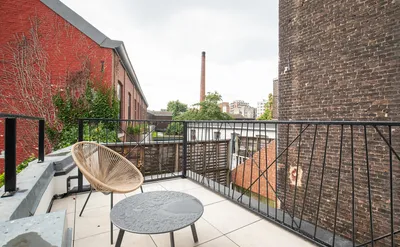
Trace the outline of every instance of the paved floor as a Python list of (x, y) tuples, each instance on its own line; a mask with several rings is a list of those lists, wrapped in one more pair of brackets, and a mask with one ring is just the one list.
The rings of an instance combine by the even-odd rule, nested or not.
[[(257, 247), (276, 246), (280, 247), (293, 246), (305, 247), (313, 245), (271, 223), (240, 207), (220, 196), (187, 179), (175, 179), (160, 182), (148, 183), (143, 185), (144, 192), (164, 190), (181, 191), (192, 195), (199, 199), (205, 207), (203, 216), (196, 224), (199, 242), (194, 244), (190, 227), (175, 232), (175, 247), (199, 246), (204, 247)], [(110, 223), (109, 219), (110, 205), (110, 197), (96, 191), (91, 197), (81, 218), (79, 213), (88, 194), (82, 194), (54, 201), (52, 211), (67, 210), (68, 227), (73, 228), (74, 247), (95, 247), (110, 246)], [(145, 235), (126, 233), (121, 246), (160, 247), (170, 247), (169, 234)], [(140, 191), (140, 190), (127, 194), (114, 194), (114, 204), (123, 199)], [(114, 232), (114, 244), (119, 230), (115, 227)]]

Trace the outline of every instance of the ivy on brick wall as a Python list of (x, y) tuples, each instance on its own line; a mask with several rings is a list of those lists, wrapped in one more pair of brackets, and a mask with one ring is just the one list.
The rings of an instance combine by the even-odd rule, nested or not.
[[(104, 118), (117, 119), (119, 112), (119, 103), (114, 94), (114, 90), (100, 84), (95, 84), (89, 80), (85, 83), (83, 92), (79, 92), (76, 88), (67, 86), (65, 91), (61, 91), (54, 95), (53, 100), (56, 110), (56, 118), (55, 122), (52, 126), (48, 125), (46, 129), (48, 137), (51, 142), (54, 149), (55, 150), (69, 146), (75, 143), (78, 138), (78, 118)], [(117, 141), (118, 123), (85, 123), (84, 128), (84, 140), (89, 141), (97, 141), (101, 142), (110, 141)]]

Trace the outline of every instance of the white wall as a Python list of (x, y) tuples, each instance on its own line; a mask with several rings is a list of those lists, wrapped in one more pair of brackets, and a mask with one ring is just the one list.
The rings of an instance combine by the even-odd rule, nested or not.
[[(249, 126), (249, 129), (240, 126), (240, 129), (236, 128), (235, 129), (231, 128), (223, 128), (226, 126), (222, 126), (222, 129), (215, 126), (204, 128), (199, 128), (188, 126), (188, 141), (199, 140), (197, 141), (212, 140), (216, 140), (214, 137), (214, 132), (220, 132), (220, 140), (231, 139), (232, 133), (236, 132), (235, 133), (241, 136), (255, 137), (259, 136), (266, 137), (271, 139), (275, 139), (275, 128), (263, 128), (263, 124), (261, 128), (262, 129), (254, 128), (254, 132), (252, 126)], [(191, 132), (192, 130), (196, 131), (195, 139), (192, 138)]]

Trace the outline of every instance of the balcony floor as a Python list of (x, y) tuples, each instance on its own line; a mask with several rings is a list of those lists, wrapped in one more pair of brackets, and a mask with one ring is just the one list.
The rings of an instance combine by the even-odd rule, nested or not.
[[(144, 192), (162, 190), (181, 191), (192, 195), (199, 199), (204, 205), (204, 213), (200, 220), (196, 222), (196, 225), (199, 241), (196, 245), (193, 241), (190, 226), (175, 232), (175, 247), (199, 246), (204, 247), (232, 247), (283, 246), (298, 246), (305, 247), (314, 245), (279, 227), (214, 193), (198, 184), (186, 179), (173, 179), (158, 182), (144, 183), (143, 188)], [(95, 247), (110, 246), (110, 223), (109, 219), (110, 205), (110, 197), (98, 192), (93, 192), (82, 216), (78, 217), (87, 195), (86, 193), (55, 200), (52, 207), (52, 211), (67, 210), (68, 227), (73, 228), (74, 247)], [(122, 246), (161, 247), (170, 247), (169, 234), (147, 235), (141, 235), (130, 233), (126, 233), (122, 242)], [(114, 204), (126, 197), (141, 192), (138, 190), (128, 194), (114, 194)], [(118, 229), (114, 226), (114, 245), (118, 234)]]

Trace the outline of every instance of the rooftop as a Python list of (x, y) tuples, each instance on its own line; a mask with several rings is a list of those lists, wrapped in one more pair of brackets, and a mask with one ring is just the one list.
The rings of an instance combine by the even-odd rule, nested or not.
[[(226, 247), (287, 246), (315, 246), (310, 243), (254, 214), (206, 188), (188, 179), (177, 178), (158, 182), (148, 182), (143, 185), (144, 193), (151, 191), (180, 191), (191, 195), (199, 199), (204, 204), (204, 214), (196, 223), (197, 232), (199, 241), (196, 245), (193, 241), (190, 226), (175, 232), (175, 246), (179, 246)], [(99, 192), (93, 192), (82, 216), (78, 216), (88, 193), (71, 196), (53, 201), (52, 211), (67, 210), (67, 223), (73, 230), (73, 247), (92, 247), (110, 246), (110, 221), (109, 217), (110, 207), (109, 195), (105, 195)], [(169, 234), (145, 235), (126, 233), (121, 246), (161, 247), (170, 245)], [(126, 197), (142, 192), (138, 190), (128, 194), (114, 194), (114, 205)], [(114, 243), (119, 230), (114, 226)]]
[(146, 112), (155, 116), (165, 116), (172, 117), (172, 112), (166, 111), (153, 111), (149, 110)]

